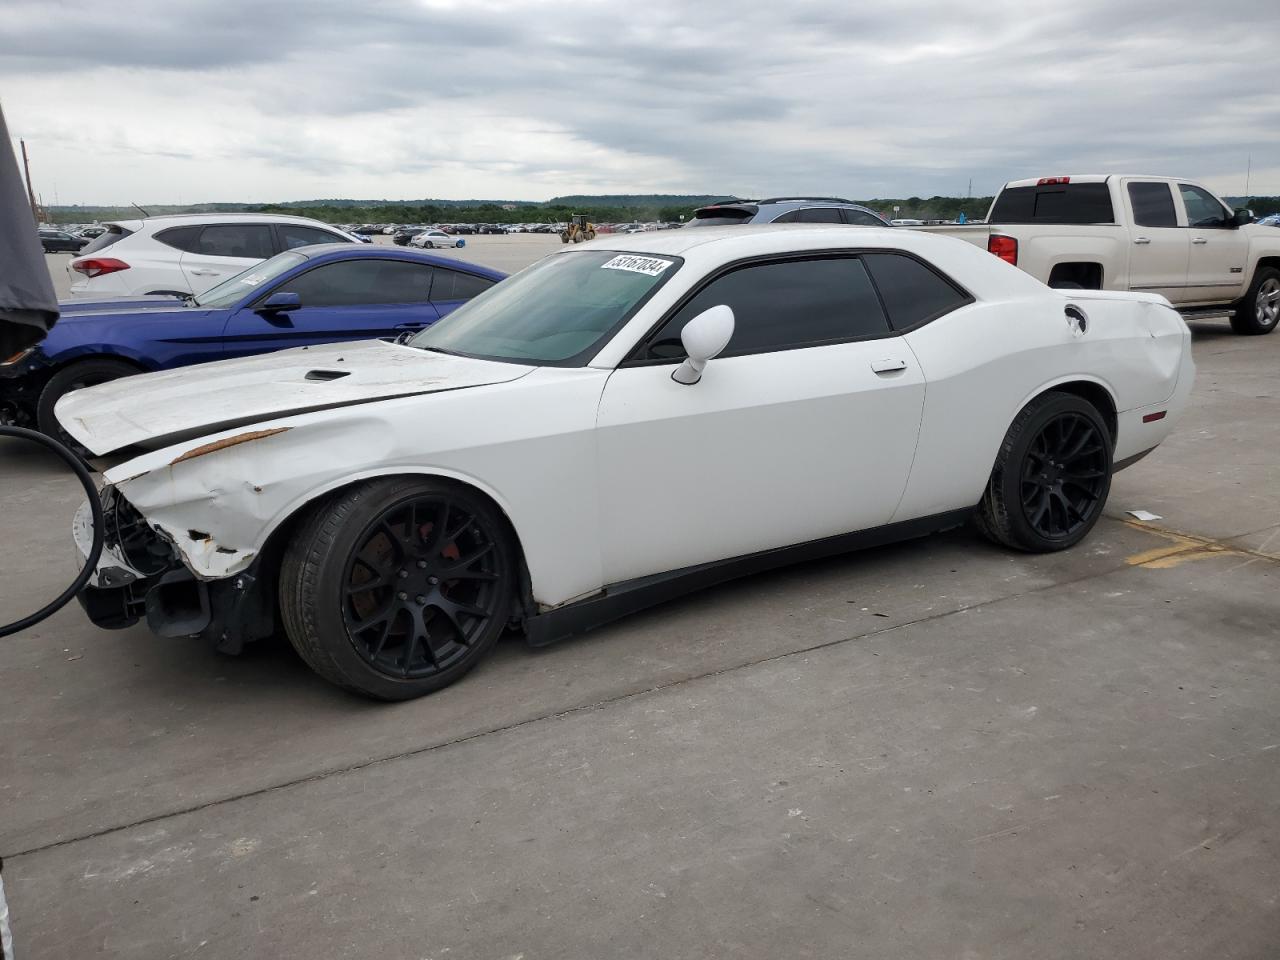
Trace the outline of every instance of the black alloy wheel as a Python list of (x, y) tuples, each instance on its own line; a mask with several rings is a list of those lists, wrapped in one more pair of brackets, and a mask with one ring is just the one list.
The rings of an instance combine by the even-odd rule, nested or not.
[(1108, 477), (1106, 449), (1109, 443), (1090, 419), (1078, 413), (1066, 412), (1048, 421), (1034, 438), (1024, 459), (1021, 489), (1022, 508), (1029, 525), (1046, 539), (1070, 538), (1077, 530), (1089, 523), (1100, 508)]
[(1053, 391), (1036, 398), (1021, 411), (1007, 430), (976, 517), (979, 528), (993, 541), (1028, 552), (1048, 552), (1069, 548), (1084, 538), (1100, 518), (1108, 495), (1113, 471), (1112, 456), (1114, 442), (1109, 428), (1095, 406), (1078, 395)]
[(345, 627), (358, 652), (376, 670), (394, 678), (419, 679), (446, 671), (466, 656), (496, 617), (505, 619), (506, 611), (494, 609), (500, 596), (496, 541), (478, 523), (473, 510), (442, 495), (414, 497), (383, 512), (363, 533), (348, 562), (343, 585), (342, 611)]
[(455, 682), (485, 656), (512, 618), (518, 556), (507, 520), (489, 500), (469, 487), (433, 478), (397, 477), (360, 483), (314, 506), (286, 548), (280, 571), (280, 609), (287, 636), (304, 660), (321, 676), (343, 687), (378, 699), (399, 700), (420, 696)]

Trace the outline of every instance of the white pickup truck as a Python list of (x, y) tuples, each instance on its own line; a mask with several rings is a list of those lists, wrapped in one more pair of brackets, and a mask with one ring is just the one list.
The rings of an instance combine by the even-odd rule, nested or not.
[(1280, 230), (1254, 225), (1251, 211), (1235, 211), (1201, 185), (1186, 180), (1146, 176), (1090, 175), (1050, 177), (1009, 182), (994, 199), (985, 224), (947, 225), (917, 228), (950, 235), (977, 244), (1052, 286), (1152, 292), (1163, 295), (1188, 318), (1228, 317), (1237, 334), (1270, 334), (1280, 320)]

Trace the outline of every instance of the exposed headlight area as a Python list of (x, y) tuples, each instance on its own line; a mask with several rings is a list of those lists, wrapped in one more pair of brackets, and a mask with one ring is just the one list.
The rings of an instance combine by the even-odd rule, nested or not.
[[(149, 524), (143, 515), (114, 485), (107, 484), (100, 493), (103, 510), (103, 551), (94, 580), (77, 597), (90, 619), (99, 626), (117, 629), (145, 620), (150, 630), (165, 637), (202, 636), (224, 652), (237, 653), (244, 642), (274, 632), (273, 590), (260, 584), (255, 565), (233, 578), (210, 583), (197, 579), (182, 559), (181, 550), (169, 537)], [(90, 540), (87, 502), (77, 515), (73, 528), (76, 542), (83, 555)], [(212, 543), (208, 535), (192, 530), (185, 533)]]
[(175, 555), (172, 545), (162, 539), (158, 533), (148, 525), (140, 512), (111, 484), (102, 489), (102, 501), (105, 527), (103, 544), (119, 553), (134, 571), (145, 578), (159, 575), (175, 563)]

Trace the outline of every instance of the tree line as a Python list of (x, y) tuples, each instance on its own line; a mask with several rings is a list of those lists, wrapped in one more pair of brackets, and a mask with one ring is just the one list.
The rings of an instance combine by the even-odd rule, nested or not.
[[(689, 219), (697, 207), (734, 198), (726, 196), (662, 196), (617, 195), (606, 197), (565, 197), (542, 203), (503, 203), (488, 201), (298, 201), (276, 204), (213, 203), (181, 206), (147, 206), (148, 214), (227, 212), (272, 213), (309, 217), (331, 223), (487, 223), (500, 224), (565, 222), (573, 214), (585, 214), (594, 223), (638, 222), (678, 222)], [(962, 213), (968, 221), (985, 218), (992, 197), (912, 197), (896, 199), (880, 198), (856, 201), (890, 219), (957, 220)], [(136, 208), (75, 206), (50, 208), (52, 223), (74, 223), (134, 219), (142, 215)], [(1280, 196), (1224, 199), (1236, 206), (1250, 206), (1258, 217), (1280, 212)]]

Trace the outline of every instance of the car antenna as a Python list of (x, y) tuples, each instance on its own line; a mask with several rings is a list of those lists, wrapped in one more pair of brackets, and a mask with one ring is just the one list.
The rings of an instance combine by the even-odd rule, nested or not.
[(143, 213), (144, 217), (149, 217), (150, 215), (146, 210), (139, 205), (135, 203), (131, 202), (131, 206), (137, 209)]

